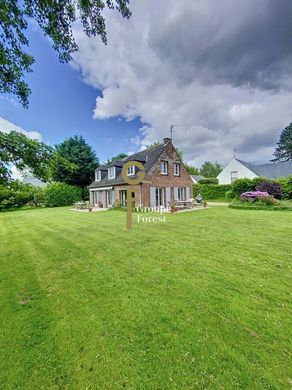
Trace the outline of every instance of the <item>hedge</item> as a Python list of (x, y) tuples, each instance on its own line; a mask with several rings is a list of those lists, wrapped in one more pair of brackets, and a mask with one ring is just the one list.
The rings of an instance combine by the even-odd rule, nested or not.
[(200, 194), (204, 200), (208, 200), (225, 199), (226, 197), (226, 192), (231, 190), (231, 184), (220, 185), (216, 184), (194, 184), (193, 187), (193, 195), (195, 199), (198, 194)]
[(242, 193), (247, 192), (258, 190), (265, 190), (265, 191), (279, 199), (292, 199), (292, 175), (287, 178), (269, 179), (261, 177), (257, 177), (253, 179), (244, 178), (242, 179), (238, 179), (231, 184), (222, 185), (208, 184), (202, 184), (201, 182), (193, 185), (193, 193), (194, 199), (200, 193), (203, 198), (208, 200), (225, 199), (230, 199), (239, 198)]
[(51, 207), (72, 205), (75, 202), (83, 199), (81, 188), (65, 184), (66, 183), (53, 183), (44, 188), (39, 187), (35, 187), (29, 184), (24, 184), (18, 181), (14, 181), (5, 186), (0, 186), (0, 211), (10, 210), (25, 207), (29, 208), (32, 207)]
[(227, 207), (234, 209), (253, 210), (265, 210), (278, 211), (285, 210), (292, 211), (292, 208), (288, 206), (283, 205), (275, 206), (256, 205), (249, 205), (244, 203), (242, 204), (231, 204)]
[(265, 191), (279, 199), (292, 199), (292, 176), (287, 177), (289, 178), (270, 179), (262, 177), (257, 177), (253, 179), (248, 179), (246, 178), (242, 179), (238, 179), (232, 183), (232, 188), (230, 198), (239, 198), (242, 193), (256, 190)]
[(73, 186), (63, 183), (56, 182), (48, 185), (45, 189), (45, 206), (50, 207), (73, 205), (76, 202), (82, 199), (82, 189), (79, 187)]
[(200, 184), (219, 184), (219, 182), (217, 178), (204, 178), (200, 180), (197, 182)]
[(7, 186), (0, 186), (0, 212), (9, 209), (13, 209), (22, 207), (26, 206), (29, 207), (44, 206), (44, 200), (43, 191), (41, 188), (15, 181), (11, 183)]

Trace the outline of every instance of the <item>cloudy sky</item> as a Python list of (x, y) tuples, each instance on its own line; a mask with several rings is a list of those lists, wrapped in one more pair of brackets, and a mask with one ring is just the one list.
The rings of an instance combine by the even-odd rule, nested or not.
[(292, 121), (292, 0), (179, 0), (164, 0), (130, 1), (132, 16), (130, 20), (123, 20), (118, 13), (107, 11), (108, 46), (104, 46), (99, 39), (88, 39), (79, 27), (75, 26), (75, 36), (80, 49), (71, 65), (59, 65), (45, 38), (41, 38), (39, 31), (31, 31), (32, 50), (37, 62), (30, 79), (33, 92), (30, 109), (24, 110), (8, 96), (0, 101), (0, 116), (5, 120), (22, 127), (26, 131), (37, 131), (48, 143), (54, 143), (71, 134), (83, 134), (94, 147), (102, 160), (116, 153), (133, 151), (169, 135), (170, 125), (175, 124), (174, 143), (182, 150), (186, 161), (199, 165), (206, 160), (217, 161), (224, 164), (233, 157), (233, 148), (237, 149), (237, 157), (252, 162), (265, 162), (270, 160), (281, 129)]

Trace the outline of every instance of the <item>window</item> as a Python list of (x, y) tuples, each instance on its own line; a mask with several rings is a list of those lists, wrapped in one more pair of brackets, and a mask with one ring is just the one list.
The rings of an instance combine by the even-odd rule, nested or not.
[(115, 177), (115, 167), (111, 167), (109, 168), (108, 169), (108, 178), (110, 179), (114, 179)]
[(156, 206), (164, 206), (164, 189), (162, 188), (156, 188), (156, 195), (155, 193), (156, 197)]
[(168, 163), (166, 161), (162, 161), (160, 166), (161, 172), (161, 174), (166, 175), (167, 175), (168, 171)]
[(178, 163), (174, 163), (174, 174), (175, 176), (179, 176), (180, 174), (180, 164)]
[(95, 179), (96, 181), (100, 181), (101, 179), (101, 171), (96, 171), (95, 174)]
[(127, 205), (127, 191), (125, 190), (120, 190), (119, 193), (119, 197), (121, 206), (123, 207)]
[(231, 182), (232, 182), (236, 180), (237, 180), (238, 176), (238, 171), (231, 171)]
[(134, 166), (129, 166), (127, 169), (127, 176), (131, 176), (135, 175), (135, 166), (133, 165)]
[(178, 188), (178, 200), (181, 201), (185, 201), (186, 199), (186, 188)]

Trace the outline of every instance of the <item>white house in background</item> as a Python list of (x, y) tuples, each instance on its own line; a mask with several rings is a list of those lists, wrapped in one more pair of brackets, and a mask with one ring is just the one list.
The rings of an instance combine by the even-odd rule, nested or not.
[(32, 175), (32, 174), (28, 169), (24, 169), (21, 173), (22, 178), (21, 180), (23, 184), (31, 184), (32, 186), (39, 187), (46, 187), (47, 185), (48, 184), (44, 182)]
[(234, 158), (223, 170), (217, 177), (219, 184), (231, 184), (234, 180), (242, 178), (247, 178), (252, 179), (256, 177), (264, 177), (274, 179), (281, 177), (287, 177), (292, 174), (292, 161), (284, 162), (270, 163), (266, 164), (256, 165), (239, 160)]

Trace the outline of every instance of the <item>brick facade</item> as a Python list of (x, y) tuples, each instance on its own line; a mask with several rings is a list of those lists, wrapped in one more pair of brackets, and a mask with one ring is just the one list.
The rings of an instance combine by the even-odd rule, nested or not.
[[(189, 197), (192, 198), (192, 181), (185, 167), (177, 153), (170, 139), (166, 138), (163, 145), (160, 146), (161, 152), (158, 157), (146, 171), (145, 177), (142, 183), (135, 187), (139, 187), (139, 190), (135, 192), (135, 201), (136, 205), (142, 204), (145, 207), (151, 207), (151, 189), (157, 192), (159, 188), (160, 194), (164, 201), (164, 206), (169, 207), (171, 202), (175, 201), (175, 195), (174, 191), (180, 189), (184, 189), (185, 194), (188, 188)], [(113, 196), (112, 201), (121, 201), (120, 191), (127, 191), (128, 185), (124, 183), (118, 184), (113, 184), (113, 190), (107, 191), (106, 200), (106, 207), (108, 207), (109, 197)], [(96, 188), (98, 194), (94, 195), (90, 192), (90, 203), (94, 206), (94, 200), (98, 199), (100, 203), (102, 200), (102, 193)], [(161, 162), (167, 162), (167, 174), (161, 174)], [(179, 174), (178, 176), (174, 174), (174, 165), (175, 163), (179, 164)], [(110, 191), (114, 191), (112, 195), (110, 195)], [(147, 164), (147, 156), (146, 158), (145, 165)], [(133, 156), (133, 160), (135, 160), (135, 156)], [(131, 160), (131, 155), (128, 159)], [(92, 185), (92, 189), (95, 190), (95, 189)], [(166, 200), (168, 196), (168, 203)], [(166, 193), (168, 190), (168, 195)]]

